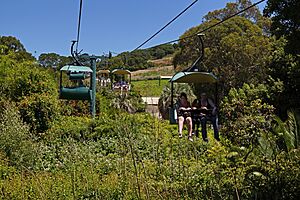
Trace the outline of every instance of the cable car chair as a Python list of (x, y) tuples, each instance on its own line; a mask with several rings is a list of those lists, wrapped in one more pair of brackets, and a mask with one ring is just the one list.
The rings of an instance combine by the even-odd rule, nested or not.
[[(59, 92), (59, 98), (61, 99), (72, 100), (86, 100), (91, 101), (92, 99), (92, 79), (93, 71), (90, 67), (84, 66), (82, 66), (82, 65), (78, 58), (79, 58), (79, 54), (73, 50), (74, 44), (78, 41), (72, 41), (71, 49), (71, 53), (74, 60), (74, 64), (68, 65), (65, 66), (60, 69), (60, 78), (59, 83), (60, 87)], [(64, 73), (65, 71), (68, 76), (69, 81), (73, 83), (73, 86), (63, 86), (63, 71)], [(84, 85), (84, 80), (88, 78), (90, 78), (89, 85), (89, 86)]]
[[(92, 72), (93, 72), (91, 68), (85, 66), (81, 66), (67, 65), (60, 69), (60, 88), (59, 97), (60, 99), (73, 100), (86, 100), (90, 101), (92, 97), (91, 98), (92, 90), (91, 85), (92, 81), (90, 79), (90, 86), (85, 86), (83, 81), (87, 78), (91, 77)], [(62, 83), (62, 78), (63, 72), (66, 72), (69, 78), (69, 81), (74, 82), (72, 83), (77, 85), (73, 86), (63, 86)]]
[(203, 34), (198, 34), (201, 46), (201, 53), (200, 55), (192, 65), (192, 66), (185, 70), (177, 73), (170, 79), (171, 89), (171, 105), (169, 109), (169, 118), (170, 124), (177, 124), (177, 115), (175, 106), (174, 101), (174, 95), (173, 91), (174, 87), (174, 83), (178, 83), (199, 84), (215, 84), (215, 97), (216, 105), (218, 105), (218, 78), (213, 74), (209, 72), (200, 72), (198, 67), (197, 64), (201, 61), (204, 56), (204, 49), (203, 40), (202, 38)]
[(110, 71), (108, 70), (99, 70), (97, 73), (97, 75), (98, 81), (101, 87), (106, 87), (110, 86), (110, 81), (111, 83), (110, 76)]
[[(116, 69), (111, 72), (111, 73), (113, 77), (112, 78), (113, 81), (115, 77), (116, 79), (116, 76), (120, 76), (122, 77), (120, 81), (119, 79), (118, 82), (112, 82), (112, 87), (113, 91), (117, 91), (126, 92), (130, 91), (131, 87), (131, 72), (129, 70), (121, 69)], [(129, 77), (128, 82), (125, 81), (125, 76), (128, 75)]]
[(216, 92), (215, 93), (215, 98), (217, 102), (217, 100), (218, 80), (216, 76), (211, 73), (205, 72), (199, 72), (196, 71), (192, 72), (179, 72), (174, 75), (171, 79), (170, 81), (171, 87), (171, 105), (169, 109), (169, 118), (170, 124), (175, 124), (177, 123), (176, 118), (177, 120), (177, 115), (175, 106), (174, 101), (174, 92), (173, 94), (174, 83), (187, 83), (191, 84), (193, 83), (198, 84), (196, 83), (207, 84), (215, 84), (215, 88)]

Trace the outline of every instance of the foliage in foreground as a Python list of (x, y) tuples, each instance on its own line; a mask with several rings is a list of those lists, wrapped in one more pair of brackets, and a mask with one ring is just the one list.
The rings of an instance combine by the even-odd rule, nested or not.
[[(89, 118), (79, 117), (63, 117), (55, 122), (49, 130), (40, 136), (28, 137), (22, 133), (23, 143), (15, 143), (14, 130), (2, 132), (0, 134), (11, 134), (6, 137), (1, 137), (0, 142), (4, 142), (11, 153), (1, 148), (0, 177), (1, 199), (101, 199), (177, 199), (181, 198), (188, 199), (265, 199), (269, 197), (284, 199), (295, 199), (299, 193), (299, 149), (291, 148), (287, 151), (280, 150), (276, 143), (276, 136), (269, 131), (270, 136), (264, 142), (265, 146), (256, 144), (252, 150), (246, 147), (241, 148), (233, 145), (223, 137), (222, 143), (218, 143), (211, 139), (210, 143), (205, 143), (200, 139), (196, 139), (193, 143), (184, 138), (178, 139), (176, 128), (158, 120), (146, 114), (139, 114), (129, 115), (125, 113), (116, 113), (112, 115), (104, 114), (93, 121)], [(8, 127), (11, 120), (19, 120), (18, 113), (5, 110), (1, 123)], [(29, 156), (31, 161), (21, 165), (14, 161), (16, 154)], [(26, 144), (30, 144), (32, 150), (16, 147), (16, 144), (22, 147)], [(19, 121), (21, 129), (25, 134), (28, 129)]]

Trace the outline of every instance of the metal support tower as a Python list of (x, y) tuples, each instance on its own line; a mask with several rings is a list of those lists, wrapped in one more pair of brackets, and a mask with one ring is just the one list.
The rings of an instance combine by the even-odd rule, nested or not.
[(90, 104), (91, 108), (91, 112), (92, 118), (95, 118), (96, 112), (96, 61), (97, 57), (93, 55), (91, 56), (90, 57), (91, 65), (93, 73), (92, 74), (92, 98)]

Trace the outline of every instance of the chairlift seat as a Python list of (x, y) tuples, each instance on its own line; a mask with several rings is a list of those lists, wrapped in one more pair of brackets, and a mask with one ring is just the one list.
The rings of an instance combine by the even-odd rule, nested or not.
[(171, 106), (169, 110), (169, 118), (170, 124), (176, 124), (176, 110), (173, 103), (173, 83), (195, 83), (200, 84), (198, 83), (205, 84), (217, 84), (218, 80), (218, 78), (214, 75), (212, 73), (204, 72), (178, 72), (169, 80), (171, 83)]
[(89, 87), (81, 86), (79, 87), (70, 88), (68, 87), (62, 87), (60, 90), (60, 99), (75, 100), (91, 100), (92, 98), (92, 92)]
[(84, 73), (70, 73), (69, 78), (69, 80), (84, 80), (86, 78), (86, 74)]

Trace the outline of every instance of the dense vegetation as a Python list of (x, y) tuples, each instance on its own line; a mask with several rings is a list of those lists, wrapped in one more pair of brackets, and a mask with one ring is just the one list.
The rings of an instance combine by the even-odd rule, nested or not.
[[(177, 138), (177, 127), (169, 125), (166, 121), (154, 118), (143, 112), (144, 108), (138, 91), (134, 90), (127, 96), (121, 96), (108, 90), (98, 88), (97, 99), (97, 117), (90, 120), (88, 102), (58, 100), (57, 84), (57, 74), (52, 67), (59, 66), (68, 61), (55, 54), (51, 54), (56, 62), (41, 55), (38, 62), (29, 54), (19, 40), (13, 37), (0, 36), (0, 199), (290, 199), (299, 199), (300, 195), (300, 124), (298, 87), (299, 81), (299, 54), (288, 51), (291, 34), (287, 37), (272, 37), (274, 28), (269, 29), (270, 19), (263, 18), (256, 9), (249, 13), (235, 18), (207, 33), (206, 38), (211, 45), (206, 47), (206, 57), (200, 69), (212, 71), (220, 77), (223, 84), (220, 108), (220, 117), (222, 122), (221, 142), (215, 142), (210, 132), (210, 140), (208, 144), (197, 138), (194, 142)], [(190, 65), (197, 56), (196, 41), (180, 41), (174, 61), (178, 70)], [(200, 27), (194, 27), (183, 35), (188, 35), (225, 17), (248, 4), (248, 0), (240, 0), (235, 3), (228, 4), (226, 8), (209, 13)], [(296, 1), (282, 1), (290, 4), (283, 4), (283, 8), (274, 6), (279, 0), (269, 0), (267, 12), (271, 15), (289, 6), (299, 6)], [(191, 95), (197, 90), (197, 86), (183, 86), (179, 85), (176, 92), (185, 91)], [(169, 100), (169, 87), (164, 87), (161, 104), (166, 105)], [(290, 102), (286, 97), (292, 97)]]
[(130, 52), (124, 52), (101, 63), (100, 64), (104, 65), (103, 68), (107, 67), (105, 62), (108, 62), (109, 66), (108, 64), (109, 69), (112, 69), (122, 67), (129, 70), (133, 71), (141, 69), (145, 69), (150, 68), (155, 66), (156, 65), (148, 60), (151, 60), (160, 59), (166, 56), (171, 55), (176, 51), (177, 45), (165, 44), (167, 45), (162, 45), (160, 46), (147, 49), (141, 49)]
[[(149, 62), (149, 60), (154, 60), (163, 58), (163, 57), (172, 55), (176, 51), (177, 45), (166, 44), (148, 49), (141, 49), (131, 52), (124, 52), (119, 54), (115, 56), (111, 52), (107, 55), (103, 55), (101, 60), (97, 62), (97, 67), (100, 69), (107, 69), (112, 70), (118, 68), (122, 68), (127, 69), (132, 71), (154, 67), (156, 66), (154, 62)], [(42, 66), (47, 67), (56, 68), (60, 69), (64, 65), (72, 63), (72, 58), (70, 57), (62, 56), (55, 53), (44, 53), (39, 56), (38, 61)]]

